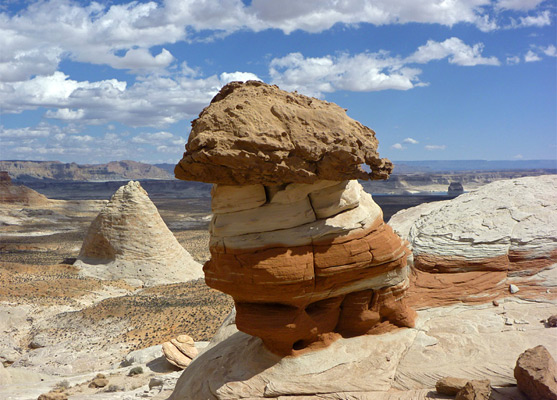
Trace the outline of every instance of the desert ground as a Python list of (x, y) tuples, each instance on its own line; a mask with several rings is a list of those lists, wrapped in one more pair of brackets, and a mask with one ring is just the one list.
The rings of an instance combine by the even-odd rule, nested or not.
[[(0, 379), (8, 366), (14, 373), (3, 382), (11, 382), (0, 387), (0, 399), (33, 399), (57, 386), (71, 399), (119, 398), (115, 393), (140, 393), (154, 378), (164, 383), (143, 393), (144, 397), (159, 399), (168, 397), (180, 373), (161, 356), (160, 344), (182, 334), (190, 335), (201, 346), (211, 339), (234, 305), (230, 297), (206, 286), (203, 280), (142, 288), (132, 287), (123, 281), (108, 281), (80, 276), (76, 267), (72, 265), (78, 255), (89, 225), (107, 201), (93, 188), (87, 194), (87, 185), (81, 185), (78, 200), (59, 192), (66, 200), (52, 199), (46, 204), (35, 206), (8, 204), (0, 205), (0, 333)], [(162, 218), (182, 246), (202, 265), (209, 258), (207, 229), (211, 216), (210, 199), (201, 192), (192, 197), (177, 198), (176, 192), (167, 198), (158, 193), (151, 197)], [(451, 199), (445, 195), (378, 195), (373, 198), (382, 207), (386, 222), (395, 212), (426, 202)], [(109, 384), (101, 388), (89, 387), (97, 372), (107, 376)], [(143, 373), (134, 375), (130, 373), (134, 367), (142, 367)]]

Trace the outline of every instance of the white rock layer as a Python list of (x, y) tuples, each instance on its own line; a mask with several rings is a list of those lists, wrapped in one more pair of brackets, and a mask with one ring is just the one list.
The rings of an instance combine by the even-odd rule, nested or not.
[(541, 176), (499, 181), (486, 185), (475, 191), (461, 195), (452, 200), (425, 204), (397, 213), (390, 219), (389, 223), (397, 233), (410, 242), (414, 257), (424, 254), (442, 257), (456, 256), (472, 260), (484, 259), (507, 255), (511, 252), (523, 252), (530, 257), (547, 256), (557, 250), (557, 175)]

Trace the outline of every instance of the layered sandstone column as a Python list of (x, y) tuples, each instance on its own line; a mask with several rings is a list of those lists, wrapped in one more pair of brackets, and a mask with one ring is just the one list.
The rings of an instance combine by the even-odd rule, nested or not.
[[(380, 159), (376, 151), (377, 143), (373, 131), (347, 117), (344, 110), (333, 104), (282, 91), (276, 87), (257, 82), (233, 83), (224, 87), (194, 123), (184, 157), (175, 170), (177, 177), (215, 183), (212, 193), (211, 258), (204, 266), (205, 278), (208, 285), (231, 295), (235, 300), (237, 312), (236, 323), (240, 330), (261, 338), (269, 349), (280, 354), (291, 354), (328, 343), (340, 334), (346, 337), (384, 331), (396, 326), (413, 326), (415, 313), (405, 305), (404, 295), (409, 283), (406, 261), (408, 250), (403, 241), (383, 222), (381, 210), (355, 179), (377, 179), (387, 177), (393, 167), (388, 160)], [(372, 171), (366, 173), (359, 165), (366, 162)]]

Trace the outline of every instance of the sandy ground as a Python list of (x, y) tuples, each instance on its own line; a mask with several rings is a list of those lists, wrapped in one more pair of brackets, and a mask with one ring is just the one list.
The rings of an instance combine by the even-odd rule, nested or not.
[[(231, 298), (206, 286), (203, 280), (139, 289), (128, 286), (124, 281), (105, 281), (80, 277), (76, 268), (71, 265), (77, 256), (89, 225), (104, 204), (103, 200), (53, 200), (44, 206), (0, 205), (0, 363), (0, 399), (36, 398), (55, 386), (65, 387), (68, 394), (82, 398), (99, 392), (107, 394), (134, 390), (148, 384), (153, 377), (176, 370), (162, 358), (154, 369), (144, 366), (144, 374), (128, 376), (130, 368), (120, 368), (128, 353), (158, 345), (181, 334), (188, 334), (199, 342), (208, 341), (233, 306)], [(163, 200), (156, 202), (162, 217), (184, 247), (202, 264), (208, 259), (208, 227), (210, 208), (209, 200)], [(110, 385), (102, 388), (89, 388), (88, 384), (94, 375), (102, 370), (109, 379)], [(153, 386), (150, 397), (164, 392), (161, 386)], [(159, 349), (157, 357), (163, 356)]]

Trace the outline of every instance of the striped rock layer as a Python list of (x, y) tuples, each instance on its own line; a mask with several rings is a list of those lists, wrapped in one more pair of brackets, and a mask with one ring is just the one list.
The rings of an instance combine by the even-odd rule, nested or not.
[(556, 296), (553, 288), (557, 283), (557, 174), (493, 182), (475, 191), (461, 195), (452, 200), (425, 204), (398, 212), (388, 222), (401, 237), (408, 240), (413, 254), (413, 291), (423, 296), (414, 296), (412, 302), (420, 307), (458, 302), (483, 303), (509, 295), (509, 284), (513, 284), (521, 289), (514, 297), (539, 300), (544, 298), (555, 302)]
[(240, 186), (215, 185), (212, 192), (213, 217), (210, 228), (211, 239), (210, 244), (211, 258), (204, 266), (205, 278), (208, 285), (233, 296), (236, 304), (236, 323), (239, 329), (249, 334), (260, 337), (269, 349), (278, 354), (295, 354), (303, 349), (318, 347), (329, 342), (340, 335), (347, 337), (384, 331), (396, 326), (414, 326), (415, 313), (405, 305), (404, 295), (409, 283), (406, 261), (408, 250), (404, 242), (383, 222), (381, 209), (355, 180), (347, 181), (318, 181), (312, 184), (295, 183), (275, 186), (252, 185)]

